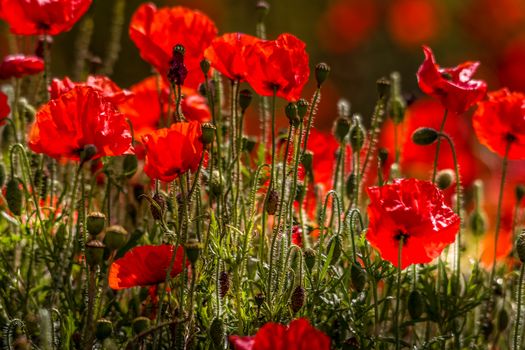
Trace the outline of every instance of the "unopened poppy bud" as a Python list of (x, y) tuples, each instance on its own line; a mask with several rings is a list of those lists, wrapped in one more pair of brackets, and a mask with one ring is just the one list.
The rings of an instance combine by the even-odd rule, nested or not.
[(425, 304), (422, 296), (421, 293), (416, 290), (412, 290), (409, 295), (408, 300), (407, 307), (410, 315), (412, 319), (418, 319), (423, 313), (425, 308)]
[(498, 329), (501, 333), (502, 332), (508, 327), (509, 321), (509, 317), (508, 313), (505, 308), (503, 308), (499, 311), (498, 316)]
[(421, 127), (414, 131), (412, 135), (412, 140), (415, 144), (424, 146), (425, 145), (429, 145), (433, 143), (438, 139), (439, 135), (437, 131), (435, 129), (426, 127)]
[(519, 236), (516, 243), (516, 250), (519, 258), (522, 263), (525, 263), (525, 229), (524, 229)]
[(345, 141), (346, 136), (347, 136), (350, 129), (350, 121), (348, 118), (344, 117), (338, 117), (334, 123), (334, 135), (339, 143), (341, 143)]
[(351, 109), (351, 105), (349, 101), (348, 100), (344, 98), (340, 98), (337, 103), (337, 106), (338, 116), (344, 118), (349, 118), (350, 116)]
[(239, 105), (241, 108), (241, 112), (243, 115), (251, 103), (253, 96), (253, 94), (251, 90), (247, 89), (244, 89), (239, 92)]
[(104, 214), (100, 212), (92, 212), (87, 216), (86, 223), (86, 227), (88, 232), (90, 236), (94, 237), (101, 233), (105, 226), (105, 222), (106, 218), (105, 214)]
[(136, 173), (137, 169), (138, 163), (137, 159), (135, 155), (130, 154), (125, 156), (122, 165), (123, 175), (128, 178), (131, 178)]
[(21, 183), (19, 179), (14, 177), (8, 181), (6, 185), (6, 193), (5, 197), (8, 205), (9, 210), (15, 215), (17, 216), (21, 215), (22, 207), (22, 191), (20, 188)]
[(354, 262), (351, 266), (350, 274), (352, 287), (358, 292), (364, 291), (363, 290), (367, 281), (367, 276), (366, 272), (361, 266)]
[(351, 173), (347, 178), (346, 183), (346, 194), (348, 199), (350, 199), (353, 197), (357, 184), (357, 177), (355, 173)]
[(439, 189), (444, 190), (445, 190), (451, 186), (455, 180), (455, 174), (453, 170), (449, 169), (445, 169), (438, 172), (436, 178), (436, 184)]
[(169, 68), (167, 77), (169, 82), (176, 85), (183, 85), (188, 73), (188, 71), (184, 63), (184, 59), (185, 49), (183, 45), (179, 44), (174, 46), (172, 56), (169, 63)]
[(301, 163), (305, 169), (306, 172), (308, 173), (312, 173), (313, 169), (312, 170), (313, 163), (313, 159), (314, 155), (312, 151), (306, 150), (302, 156)]
[(251, 153), (255, 147), (256, 143), (256, 140), (250, 137), (247, 137), (243, 136), (242, 143), (242, 150), (246, 152)]
[(388, 153), (389, 155), (388, 149), (384, 148), (379, 148), (378, 153), (378, 158), (381, 166), (384, 166), (386, 163), (388, 159)]
[(264, 295), (261, 293), (257, 293), (254, 298), (255, 302), (258, 307), (262, 306), (263, 302), (264, 304), (265, 299)]
[(188, 259), (192, 265), (193, 267), (197, 261), (199, 257), (202, 246), (200, 242), (195, 238), (189, 238), (185, 245), (185, 252)]
[(358, 115), (354, 115), (352, 125), (350, 129), (350, 142), (353, 152), (358, 152), (362, 149), (365, 139), (365, 134), (366, 132), (363, 125), (361, 121), (361, 117)]
[(0, 163), (0, 186), (1, 188), (4, 184), (6, 179), (6, 170), (4, 164)]
[(268, 195), (268, 198), (266, 204), (266, 208), (265, 208), (268, 215), (274, 215), (276, 212), (278, 208), (279, 202), (279, 196), (278, 192), (274, 189), (271, 189)]
[(87, 144), (89, 145), (85, 145), (83, 149), (80, 152), (80, 159), (81, 163), (83, 163), (90, 160), (96, 155), (98, 151), (96, 146), (92, 144)]
[(97, 339), (97, 340), (102, 341), (110, 337), (113, 331), (113, 326), (111, 321), (106, 319), (100, 319), (96, 321), (96, 326), (95, 335)]
[(112, 225), (106, 229), (104, 238), (104, 242), (110, 251), (117, 250), (121, 248), (126, 244), (128, 237), (128, 233), (122, 226), (118, 225)]
[(377, 86), (377, 90), (379, 99), (383, 99), (383, 98), (387, 97), (388, 94), (390, 90), (390, 86), (391, 84), (387, 77), (382, 77), (376, 81)]
[(298, 312), (302, 307), (304, 305), (305, 299), (305, 289), (300, 285), (298, 285), (294, 290), (292, 293), (291, 298), (291, 307), (294, 314)]
[(303, 98), (302, 98), (297, 101), (297, 112), (299, 117), (302, 122), (307, 113), (309, 105), (309, 102)]
[(487, 228), (486, 219), (486, 215), (478, 208), (476, 208), (472, 213), (469, 219), (468, 225), (470, 230), (474, 235), (479, 237), (485, 233)]
[(219, 196), (222, 192), (223, 188), (223, 184), (224, 182), (222, 177), (219, 171), (215, 169), (212, 173), (209, 185), (210, 192), (216, 196)]
[(334, 235), (329, 241), (327, 248), (327, 255), (332, 249), (332, 256), (330, 262), (331, 265), (334, 265), (338, 260), (341, 255), (342, 249), (342, 243), (340, 238), (338, 235)]
[(222, 271), (219, 276), (219, 294), (221, 298), (224, 298), (225, 296), (228, 292), (230, 288), (230, 278), (229, 274), (225, 271)]
[(164, 196), (160, 192), (156, 192), (152, 197), (153, 203), (150, 203), (150, 211), (152, 215), (153, 219), (158, 221), (162, 219), (166, 208), (166, 200)]
[(320, 88), (320, 87), (327, 78), (331, 70), (329, 65), (323, 62), (322, 63), (318, 63), (315, 67), (315, 76), (317, 83), (317, 87)]
[(316, 251), (311, 248), (307, 248), (306, 250), (305, 248), (303, 255), (306, 267), (311, 271), (315, 264), (316, 256)]
[(133, 318), (132, 325), (132, 329), (134, 334), (139, 334), (147, 330), (150, 326), (150, 319), (146, 317), (141, 316), (134, 319)]
[(200, 61), (200, 66), (201, 70), (205, 76), (208, 76), (210, 69), (211, 65), (210, 61), (205, 58)]
[(300, 121), (297, 112), (297, 108), (295, 104), (296, 103), (289, 103), (285, 108), (285, 112), (286, 116), (288, 119), (289, 123), (295, 127), (298, 126), (298, 125)]
[(210, 123), (204, 123), (201, 125), (202, 133), (202, 143), (205, 145), (211, 144), (213, 141), (215, 136), (216, 128), (214, 124)]
[(225, 336), (225, 329), (223, 321), (219, 318), (214, 318), (210, 326), (209, 332), (213, 343), (216, 347), (220, 347), (223, 344)]
[(90, 241), (86, 243), (85, 250), (85, 255), (87, 264), (91, 267), (100, 266), (103, 260), (105, 244), (100, 241), (95, 239)]
[[(521, 184), (520, 184), (516, 186), (515, 191), (516, 200), (519, 204), (525, 195), (525, 185)], [(1, 182), (0, 184), (1, 186)]]
[(261, 0), (256, 3), (256, 9), (258, 17), (258, 22), (262, 22), (265, 18), (269, 12), (270, 8), (270, 6), (268, 2), (263, 0)]

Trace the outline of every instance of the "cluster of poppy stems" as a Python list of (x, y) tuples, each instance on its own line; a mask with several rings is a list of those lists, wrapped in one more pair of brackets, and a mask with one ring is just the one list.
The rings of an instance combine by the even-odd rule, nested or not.
[[(416, 145), (436, 145), (434, 171), (430, 180), (400, 177), (398, 139), (395, 145), (393, 165), (387, 170), (385, 156), (377, 147), (379, 125), (385, 115), (391, 117), (395, 134), (404, 122), (406, 103), (401, 94), (400, 79), (396, 74), (378, 81), (379, 99), (369, 133), (358, 115), (351, 118), (344, 102), (332, 136), (315, 130), (313, 118), (319, 103), (321, 87), (331, 69), (324, 62), (315, 66), (317, 89), (310, 103), (301, 97), (310, 76), (310, 65), (305, 43), (290, 33), (280, 34), (274, 41), (237, 32), (220, 35), (213, 21), (201, 12), (182, 7), (157, 7), (151, 3), (141, 4), (132, 17), (128, 32), (143, 60), (151, 64), (158, 73), (124, 90), (104, 75), (90, 75), (78, 83), (67, 77), (49, 80), (48, 38), (70, 30), (89, 8), (92, 0), (0, 0), (0, 17), (15, 35), (36, 36), (41, 46), (35, 55), (14, 54), (4, 57), (0, 65), (0, 80), (12, 80), (17, 90), (21, 81), (32, 75), (44, 74), (48, 99), (39, 106), (27, 130), (20, 109), (19, 97), (0, 92), (0, 123), (10, 129), (16, 144), (9, 150), (9, 179), (5, 185), (3, 211), (20, 223), (43, 225), (36, 193), (42, 190), (42, 180), (21, 181), (35, 177), (22, 160), (21, 172), (30, 171), (19, 178), (14, 153), (21, 151), (26, 158), (39, 153), (58, 166), (76, 170), (71, 202), (66, 205), (63, 198), (43, 198), (49, 207), (62, 205), (68, 227), (74, 228), (64, 246), (85, 258), (74, 257), (85, 268), (88, 302), (83, 344), (89, 348), (95, 340), (104, 340), (105, 322), (96, 306), (97, 282), (107, 264), (106, 283), (114, 291), (137, 287), (148, 287), (156, 306), (152, 318), (158, 322), (149, 329), (149, 319), (136, 321), (138, 341), (162, 327), (163, 303), (172, 286), (190, 290), (189, 301), (194, 302), (196, 275), (207, 267), (198, 265), (204, 251), (218, 251), (210, 232), (217, 232), (217, 243), (231, 245), (243, 260), (251, 256), (268, 260), (258, 294), (272, 315), (276, 315), (278, 295), (284, 291), (282, 278), (290, 278), (283, 263), (294, 271), (291, 307), (293, 316), (303, 307), (305, 298), (303, 263), (310, 272), (310, 282), (318, 288), (328, 269), (350, 247), (341, 266), (355, 274), (364, 273), (369, 258), (358, 252), (361, 237), (376, 250), (371, 256), (394, 265), (398, 280), (396, 312), (400, 303), (399, 285), (403, 269), (420, 264), (430, 264), (455, 242), (454, 277), (461, 280), (461, 233), (466, 225), (462, 205), (461, 175), (456, 164), (454, 172), (436, 172), (441, 141), (449, 143), (454, 150), (454, 140), (444, 132), (448, 113), (459, 118), (473, 107), (472, 124), (480, 143), (503, 158), (502, 190), (508, 160), (525, 159), (525, 95), (505, 89), (489, 92), (485, 81), (473, 79), (479, 62), (466, 62), (452, 68), (439, 67), (430, 48), (423, 46), (424, 60), (416, 74), (421, 91), (440, 102), (445, 111), (439, 130), (429, 127), (418, 128), (411, 137)], [(124, 246), (129, 239), (126, 229), (113, 223), (119, 216), (96, 211), (122, 205), (117, 202), (93, 203), (85, 195), (86, 172), (109, 189), (114, 181), (106, 170), (111, 158), (122, 157), (126, 177), (144, 190), (137, 198), (148, 202), (154, 224), (164, 233), (158, 245)], [(232, 333), (227, 340), (236, 349), (330, 349), (331, 339), (307, 320), (313, 316), (305, 312), (285, 325), (269, 321), (252, 334)], [(220, 270), (221, 260), (238, 259), (221, 255), (208, 261), (217, 269), (217, 293), (217, 311), (210, 325), (212, 342), (219, 348), (225, 345), (220, 296), (229, 283), (229, 276)], [(170, 300), (177, 349), (191, 337), (194, 312), (184, 308), (183, 296)], [(244, 136), (245, 113), (252, 108), (252, 89), (259, 97), (262, 133), (256, 141)], [(285, 113), (289, 123), (288, 136), (278, 136), (275, 123), (277, 97), (286, 101)], [(394, 319), (395, 347), (402, 348), (398, 312)], [(525, 238), (515, 247), (521, 262), (525, 260)], [(39, 232), (57, 235), (58, 220)], [(230, 105), (224, 103), (223, 83), (230, 87)], [(351, 231), (351, 244), (342, 248), (345, 230)], [(494, 251), (498, 245), (500, 206), (495, 231)], [(521, 307), (518, 303), (515, 334), (519, 332)], [(456, 182), (455, 198), (445, 190)], [(496, 260), (495, 252), (490, 279), (495, 278)], [(261, 1), (258, 10), (266, 15), (268, 7)], [(258, 236), (259, 243), (251, 249), (251, 236)], [(242, 292), (237, 292), (235, 303), (238, 309)], [(81, 191), (81, 204), (76, 207), (77, 191)], [(21, 209), (23, 191), (28, 208)], [(311, 233), (307, 230), (317, 221), (318, 228)], [(490, 299), (484, 311), (491, 313)], [(154, 336), (154, 346), (158, 346), (159, 336)], [(366, 216), (359, 212), (366, 204)], [(175, 285), (169, 281), (181, 276)]]

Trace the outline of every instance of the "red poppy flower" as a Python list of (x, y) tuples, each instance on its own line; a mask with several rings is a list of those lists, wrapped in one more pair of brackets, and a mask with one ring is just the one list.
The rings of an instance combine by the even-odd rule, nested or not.
[(28, 56), (20, 54), (10, 55), (6, 56), (0, 64), (0, 80), (14, 78), (20, 78), (24, 76), (38, 74), (44, 70), (44, 61), (40, 58), (36, 56)]
[(158, 179), (167, 182), (174, 180), (181, 174), (190, 170), (195, 171), (199, 164), (203, 150), (203, 145), (201, 139), (202, 134), (200, 123), (194, 121), (187, 123), (185, 122), (175, 123), (169, 128), (160, 129), (141, 137), (146, 150), (146, 154), (144, 170), (149, 177), (153, 179)]
[(444, 248), (453, 242), (459, 229), (460, 219), (444, 202), (443, 194), (437, 187), (430, 182), (413, 179), (397, 179), (394, 183), (378, 187), (371, 187), (367, 189), (370, 201), (367, 211), (369, 218), (369, 225), (366, 237), (370, 244), (378, 250), (382, 258), (391, 262), (394, 266), (398, 266), (399, 241), (403, 238), (403, 243), (401, 255), (401, 268), (403, 269), (412, 264), (428, 263), (438, 256)]
[(303, 231), (301, 227), (302, 226), (296, 225), (292, 227), (292, 234), (291, 238), (292, 244), (294, 244), (300, 247), (303, 247), (303, 242), (302, 244), (303, 238)]
[[(164, 245), (155, 246), (142, 246), (136, 247), (129, 251), (121, 258), (114, 261), (109, 270), (109, 287), (117, 290), (131, 287), (156, 285), (165, 281), (166, 276), (172, 257), (174, 249), (173, 245)], [(178, 246), (176, 253), (175, 260), (171, 271), (170, 276), (174, 277), (181, 273), (183, 269), (184, 250), (182, 246)]]
[(0, 126), (4, 125), (6, 123), (6, 119), (8, 116), (10, 112), (10, 108), (8, 103), (8, 99), (6, 95), (2, 92), (0, 90)]
[(56, 35), (70, 30), (75, 23), (81, 18), (91, 5), (92, 0), (49, 0), (45, 1), (35, 0), (0, 0), (0, 7), (2, 10), (2, 19), (9, 23), (10, 31), (15, 34), (22, 35), (40, 35), (44, 34), (51, 35)]
[(187, 87), (183, 87), (181, 92), (182, 92), (181, 108), (183, 115), (187, 120), (194, 121), (198, 121), (202, 123), (207, 122), (211, 120), (211, 113), (208, 106), (206, 98), (201, 95), (195, 90)]
[(485, 82), (480, 80), (473, 80), (472, 77), (479, 66), (479, 62), (465, 62), (453, 68), (440, 68), (436, 63), (432, 52), (429, 47), (423, 46), (425, 56), (425, 60), (418, 70), (417, 75), (419, 86), (423, 92), (440, 100), (443, 105), (448, 109), (457, 113), (463, 113), (473, 105), (485, 97), (487, 90), (487, 86)]
[(254, 44), (260, 41), (260, 39), (243, 33), (228, 33), (214, 39), (209, 47), (205, 52), (205, 57), (210, 61), (212, 66), (225, 76), (232, 80), (245, 81), (246, 79), (248, 67), (246, 59)]
[(188, 75), (185, 80), (185, 85), (196, 89), (199, 83), (203, 81), (204, 77), (200, 67), (200, 62), (204, 57), (204, 51), (210, 44), (213, 39), (217, 34), (217, 29), (212, 21), (203, 13), (183, 7), (167, 7), (159, 9), (152, 3), (147, 3), (140, 6), (132, 17), (129, 30), (129, 34), (132, 40), (138, 48), (143, 59), (154, 66), (163, 77), (167, 77), (173, 47), (178, 44), (182, 44), (185, 49), (184, 62), (188, 70)]
[(298, 349), (326, 350), (330, 349), (330, 338), (322, 332), (311, 326), (308, 320), (303, 318), (294, 320), (287, 326), (276, 323), (267, 323), (261, 327), (255, 336), (239, 336), (231, 335), (229, 339), (235, 350), (293, 350)]
[(294, 101), (299, 99), (303, 88), (309, 77), (308, 55), (305, 50), (305, 44), (293, 35), (285, 33), (280, 35), (276, 40), (262, 41), (255, 43), (247, 58), (248, 71), (247, 80), (252, 87), (259, 95), (268, 96), (272, 96), (275, 88), (276, 95), (290, 101)]
[(127, 90), (123, 90), (107, 77), (98, 75), (89, 75), (87, 78), (85, 83), (74, 83), (67, 77), (65, 77), (61, 80), (54, 78), (49, 88), (50, 95), (53, 100), (77, 86), (83, 85), (91, 87), (101, 92), (104, 98), (117, 105), (130, 98), (134, 94)]
[(104, 156), (115, 156), (130, 152), (131, 135), (128, 124), (123, 116), (112, 103), (103, 98), (100, 92), (90, 87), (84, 86), (77, 86), (58, 98), (50, 101), (39, 109), (37, 113), (29, 135), (29, 146), (34, 152), (46, 154), (51, 157), (59, 159), (64, 158), (79, 160), (80, 154), (86, 146), (93, 145), (97, 149), (92, 159)]
[(510, 143), (508, 155), (508, 159), (525, 159), (525, 94), (514, 92), (510, 92), (506, 89), (502, 89), (488, 94), (488, 100), (484, 101), (478, 103), (478, 107), (473, 117), (473, 126), (480, 143), (486, 146), (492, 151), (503, 157), (508, 144)]

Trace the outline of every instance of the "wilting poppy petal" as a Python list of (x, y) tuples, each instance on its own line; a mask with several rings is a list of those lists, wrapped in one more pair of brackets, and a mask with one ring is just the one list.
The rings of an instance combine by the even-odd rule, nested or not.
[(8, 99), (6, 95), (2, 92), (0, 92), (0, 126), (4, 125), (6, 123), (6, 119), (8, 116), (10, 112), (10, 108), (8, 103)]
[(440, 254), (444, 248), (453, 242), (459, 229), (460, 219), (444, 202), (443, 194), (437, 187), (430, 182), (413, 179), (397, 179), (394, 183), (378, 187), (369, 187), (367, 191), (370, 199), (370, 203), (367, 210), (369, 218), (369, 226), (366, 237), (370, 244), (379, 251), (382, 258), (391, 262), (394, 266), (398, 266), (398, 257), (400, 240), (403, 239), (401, 255), (401, 268), (403, 269), (412, 264), (426, 263), (430, 262)]
[(14, 55), (10, 55), (6, 56), (0, 64), (0, 80), (14, 78), (20, 78), (24, 76), (38, 74), (44, 70), (44, 61), (40, 58), (36, 56), (29, 56), (18, 54)]
[(92, 0), (48, 0), (44, 1), (38, 0), (0, 0), (0, 7), (2, 10), (2, 19), (9, 23), (10, 31), (15, 34), (24, 35), (39, 35), (43, 34), (52, 35), (56, 35), (70, 30), (75, 23), (81, 18), (91, 5)]
[(34, 152), (46, 154), (51, 157), (59, 159), (64, 158), (78, 160), (82, 151), (89, 145), (95, 146), (96, 152), (91, 159), (103, 156), (114, 156), (123, 154), (130, 151), (131, 143), (131, 135), (128, 124), (123, 116), (112, 103), (103, 98), (100, 92), (90, 87), (84, 86), (77, 86), (70, 91), (50, 101), (39, 109), (37, 113), (29, 135), (29, 146)]
[(418, 70), (417, 75), (419, 86), (423, 92), (438, 99), (448, 109), (457, 113), (463, 113), (473, 105), (485, 97), (487, 90), (487, 86), (484, 81), (471, 79), (479, 66), (479, 62), (465, 62), (453, 68), (440, 68), (436, 63), (432, 51), (429, 47), (423, 46), (423, 50), (425, 55), (425, 60)]
[[(142, 246), (136, 247), (128, 252), (121, 258), (114, 261), (109, 270), (109, 286), (113, 289), (120, 289), (129, 288), (137, 286), (148, 286), (158, 284), (164, 282), (172, 257), (174, 249), (173, 245), (161, 245), (157, 246)], [(170, 275), (174, 277), (182, 272), (183, 268), (184, 248), (180, 245), (176, 252), (175, 260)]]

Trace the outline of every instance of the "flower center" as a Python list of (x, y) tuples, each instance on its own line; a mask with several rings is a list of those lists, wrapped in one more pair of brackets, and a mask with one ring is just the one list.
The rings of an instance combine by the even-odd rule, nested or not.
[(517, 137), (513, 134), (509, 132), (505, 135), (505, 139), (508, 143), (512, 143), (517, 141)]
[(402, 240), (404, 246), (406, 244), (409, 237), (409, 235), (406, 231), (399, 229), (398, 228), (396, 235), (395, 233), (394, 238), (397, 242), (398, 241)]

